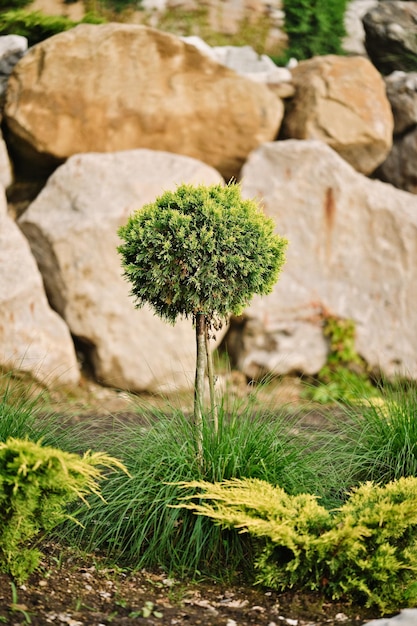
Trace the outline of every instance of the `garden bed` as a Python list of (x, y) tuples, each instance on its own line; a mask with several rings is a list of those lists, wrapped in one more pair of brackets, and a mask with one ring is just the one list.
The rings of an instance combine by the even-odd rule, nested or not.
[[(264, 626), (284, 625), (301, 626), (335, 625), (359, 626), (374, 618), (381, 617), (376, 608), (370, 610), (351, 602), (325, 600), (322, 595), (299, 589), (282, 593), (246, 583), (243, 576), (235, 578), (233, 584), (227, 582), (227, 571), (222, 580), (196, 575), (194, 580), (170, 577), (164, 569), (156, 570), (151, 567), (134, 571), (134, 560), (116, 562), (101, 555), (99, 550), (82, 552), (72, 546), (81, 544), (59, 539), (56, 543), (50, 540), (41, 542), (39, 546), (44, 555), (40, 568), (21, 586), (6, 574), (0, 574), (0, 624), (21, 625), (67, 624), (71, 626), (96, 626), (114, 624), (192, 624), (206, 626)], [(96, 434), (116, 429), (113, 419), (117, 416), (121, 424), (142, 424), (142, 417), (137, 398), (92, 386), (90, 390), (63, 406), (61, 396), (54, 405), (53, 398), (49, 397), (49, 408), (56, 415), (70, 414), (70, 422), (82, 427), (91, 426)], [(257, 390), (259, 404), (278, 407), (284, 405), (288, 408), (288, 417), (300, 411), (304, 419), (298, 422), (298, 428), (320, 432), (326, 424), (325, 411), (308, 409), (300, 398), (300, 386), (297, 380), (287, 380), (278, 385), (273, 385)], [(343, 425), (343, 414), (331, 422), (332, 428)], [(187, 400), (177, 398), (184, 411), (188, 411)], [(148, 398), (149, 403), (159, 407), (160, 400)], [(337, 417), (341, 408), (332, 407), (331, 412)], [(414, 404), (405, 411), (413, 415)]]
[(343, 603), (324, 602), (322, 598), (310, 593), (293, 592), (279, 593), (237, 584), (227, 585), (210, 581), (189, 582), (182, 580), (168, 578), (165, 574), (147, 571), (129, 572), (110, 565), (95, 555), (80, 555), (56, 544), (50, 543), (42, 546), (45, 556), (40, 570), (32, 575), (24, 585), (15, 585), (9, 576), (0, 573), (0, 624), (43, 626), (49, 624), (74, 626), (125, 625), (137, 626), (141, 624), (168, 626), (180, 625), (221, 626), (326, 625), (359, 626), (376, 615)]

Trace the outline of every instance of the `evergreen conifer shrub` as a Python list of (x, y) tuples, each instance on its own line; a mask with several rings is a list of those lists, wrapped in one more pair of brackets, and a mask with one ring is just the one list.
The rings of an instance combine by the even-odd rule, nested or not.
[(254, 294), (267, 294), (272, 290), (284, 261), (285, 240), (274, 233), (275, 225), (260, 209), (257, 201), (241, 199), (239, 184), (198, 186), (182, 184), (174, 191), (168, 191), (151, 203), (136, 211), (119, 231), (124, 243), (119, 247), (125, 275), (132, 285), (132, 293), (139, 308), (148, 302), (160, 317), (174, 324), (179, 316), (194, 319), (200, 313), (204, 313), (210, 322), (216, 319), (225, 319), (230, 313), (241, 314)]

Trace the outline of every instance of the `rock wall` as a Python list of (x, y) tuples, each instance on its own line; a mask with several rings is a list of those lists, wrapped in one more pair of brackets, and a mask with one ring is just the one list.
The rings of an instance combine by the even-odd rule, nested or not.
[[(11, 201), (42, 175), (49, 175), (40, 194), (25, 208), (24, 202), (4, 208), (0, 226), (0, 365), (20, 367), (44, 382), (58, 378), (75, 385), (80, 376), (73, 340), (88, 352), (96, 378), (106, 385), (137, 391), (178, 388), (193, 383), (194, 337), (190, 324), (180, 323), (171, 329), (155, 318), (149, 310), (135, 310), (121, 273), (116, 231), (130, 212), (181, 182), (217, 182), (238, 176), (246, 196), (259, 198), (276, 223), (277, 232), (289, 238), (288, 262), (271, 297), (255, 299), (238, 324), (235, 361), (248, 378), (267, 373), (316, 373), (326, 360), (328, 347), (323, 335), (323, 319), (328, 313), (353, 319), (357, 327), (357, 348), (372, 367), (389, 375), (400, 372), (417, 379), (414, 309), (417, 260), (416, 243), (417, 200), (413, 194), (371, 179), (395, 153), (398, 138), (415, 130), (414, 99), (408, 76), (400, 83), (382, 77), (366, 57), (322, 57), (303, 62), (292, 68), (273, 68), (246, 50), (211, 51), (200, 41), (188, 41), (142, 26), (113, 24), (101, 26), (82, 26), (56, 36), (29, 50), (17, 63), (7, 84), (0, 180)], [(12, 215), (24, 213), (16, 223)]]

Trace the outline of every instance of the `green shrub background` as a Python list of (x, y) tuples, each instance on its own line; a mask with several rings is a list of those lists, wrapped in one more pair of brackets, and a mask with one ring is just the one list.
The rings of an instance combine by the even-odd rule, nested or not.
[(106, 20), (95, 14), (88, 14), (79, 22), (75, 22), (64, 16), (52, 16), (46, 15), (39, 11), (29, 12), (23, 9), (14, 9), (0, 13), (0, 35), (17, 34), (27, 38), (29, 47), (34, 45), (59, 33), (70, 29), (80, 23), (88, 23), (97, 24), (102, 23)]
[[(284, 64), (292, 57), (301, 60), (310, 58), (316, 55), (343, 54), (342, 41), (345, 35), (344, 16), (348, 0), (284, 0), (285, 20), (285, 30), (289, 39), (288, 47), (285, 51), (280, 43), (276, 48), (268, 48), (268, 35), (272, 22), (268, 16), (261, 16), (256, 20), (242, 19), (235, 34), (229, 34), (213, 31), (210, 25), (207, 9), (204, 7), (193, 10), (179, 8), (169, 9), (160, 16), (157, 26), (160, 30), (183, 36), (198, 35), (211, 46), (226, 45), (242, 46), (250, 45), (260, 54), (268, 53), (278, 64)], [(30, 46), (52, 36), (73, 27), (77, 24), (65, 17), (44, 15), (38, 11), (32, 12), (27, 9), (28, 0), (15, 0), (6, 3), (0, 0), (0, 34), (19, 34), (28, 38)], [(129, 21), (132, 11), (140, 9), (140, 3), (133, 3), (129, 0), (105, 0), (92, 4), (87, 2), (88, 12), (81, 22), (94, 23), (101, 23), (105, 21)], [(148, 23), (145, 14), (143, 24)]]
[(299, 60), (307, 59), (317, 55), (342, 54), (342, 40), (346, 33), (344, 23), (344, 17), (347, 5), (347, 0), (284, 0), (285, 20), (285, 29), (289, 39), (289, 45), (285, 55), (286, 59), (293, 57)]

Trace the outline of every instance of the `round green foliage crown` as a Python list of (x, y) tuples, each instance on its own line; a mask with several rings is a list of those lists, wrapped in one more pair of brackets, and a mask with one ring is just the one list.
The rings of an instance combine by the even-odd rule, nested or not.
[(174, 192), (168, 191), (130, 216), (127, 224), (119, 229), (119, 235), (124, 243), (117, 248), (121, 255), (125, 277), (130, 281), (137, 308), (149, 303), (159, 316), (173, 323), (179, 315), (195, 317), (198, 313), (204, 313), (209, 320), (225, 318), (229, 313), (240, 314), (255, 294), (265, 295), (271, 291), (285, 259), (286, 240), (274, 233), (274, 222), (263, 213), (255, 200), (242, 200), (239, 184), (204, 186), (195, 186), (182, 184)]

